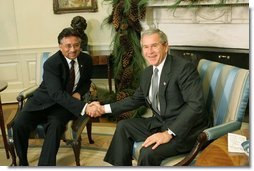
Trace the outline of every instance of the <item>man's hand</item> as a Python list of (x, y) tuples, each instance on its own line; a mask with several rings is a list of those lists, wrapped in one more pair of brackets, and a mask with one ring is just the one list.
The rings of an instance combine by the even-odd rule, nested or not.
[(105, 113), (104, 106), (100, 105), (101, 104), (97, 101), (95, 101), (87, 105), (86, 110), (86, 114), (90, 116), (91, 117), (98, 117)]
[(153, 149), (157, 148), (160, 144), (168, 143), (173, 137), (173, 135), (167, 133), (169, 132), (166, 131), (162, 132), (156, 133), (148, 137), (142, 145), (143, 147), (147, 147), (153, 144), (155, 145), (151, 148)]
[(76, 93), (73, 94), (72, 97), (77, 98), (75, 99), (81, 100), (81, 95), (80, 94), (76, 92)]

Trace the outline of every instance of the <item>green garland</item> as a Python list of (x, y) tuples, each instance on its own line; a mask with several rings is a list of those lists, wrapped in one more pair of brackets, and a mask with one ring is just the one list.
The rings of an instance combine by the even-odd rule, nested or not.
[[(104, 0), (107, 2), (111, 3), (113, 8), (111, 14), (103, 22), (111, 26), (115, 33), (112, 43), (113, 50), (112, 53), (112, 60), (114, 71), (114, 76), (116, 91), (116, 100), (120, 100), (132, 95), (138, 86), (139, 84), (141, 71), (146, 67), (146, 63), (142, 55), (140, 43), (140, 39), (142, 28), (140, 21), (145, 17), (145, 13), (146, 7), (148, 0)], [(120, 115), (116, 118), (118, 121), (122, 119), (133, 117), (140, 114), (140, 110), (135, 110), (137, 111), (127, 112)]]

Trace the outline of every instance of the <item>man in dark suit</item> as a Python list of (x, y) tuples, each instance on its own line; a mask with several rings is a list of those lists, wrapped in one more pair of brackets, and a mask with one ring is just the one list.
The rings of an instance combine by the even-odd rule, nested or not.
[[(101, 113), (109, 113), (118, 114), (135, 109), (143, 105), (151, 105), (153, 109), (153, 117), (145, 118), (134, 118), (122, 120), (118, 123), (110, 145), (104, 160), (112, 165), (123, 166), (128, 166), (132, 165), (133, 143), (144, 141), (140, 153), (138, 161), (138, 165), (149, 166), (159, 166), (165, 158), (190, 151), (194, 145), (197, 137), (202, 131), (208, 127), (210, 123), (208, 115), (206, 111), (203, 96), (201, 83), (198, 72), (192, 63), (179, 57), (174, 57), (168, 54), (169, 45), (166, 35), (158, 29), (145, 30), (141, 38), (141, 43), (143, 55), (150, 65), (144, 70), (140, 80), (140, 86), (135, 92), (133, 96), (124, 99), (108, 105), (99, 106), (98, 102), (93, 104), (97, 106)], [(158, 72), (158, 76), (154, 76), (153, 71), (156, 67)], [(152, 84), (154, 77), (158, 77), (157, 83)], [(159, 90), (153, 95), (154, 92), (153, 87), (158, 87)], [(94, 113), (87, 113), (93, 117), (99, 116)], [(152, 105), (150, 102), (155, 101)]]
[[(76, 31), (71, 28), (65, 28), (58, 36), (58, 41), (60, 50), (50, 57), (43, 65), (43, 81), (33, 94), (33, 96), (28, 99), (23, 108), (14, 120), (13, 132), (15, 148), (19, 159), (20, 165), (27, 166), (28, 164), (27, 156), (28, 142), (30, 132), (34, 130), (38, 124), (43, 123), (45, 124), (45, 128), (46, 134), (38, 164), (39, 165), (49, 166), (56, 165), (56, 155), (58, 151), (61, 137), (65, 130), (66, 125), (71, 119), (83, 117), (83, 119), (87, 117), (85, 113), (92, 108), (81, 100), (82, 96), (89, 91), (91, 81), (92, 69), (92, 59), (89, 55), (82, 53), (80, 47), (81, 39)], [(73, 71), (71, 68), (72, 62), (73, 60)]]

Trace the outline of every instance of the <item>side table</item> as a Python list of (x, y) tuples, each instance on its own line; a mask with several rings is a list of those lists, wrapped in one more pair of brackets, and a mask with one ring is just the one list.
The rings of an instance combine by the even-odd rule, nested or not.
[[(3, 140), (6, 153), (7, 160), (8, 159), (10, 158), (8, 148), (7, 138), (5, 128), (5, 126), (3, 112), (1, 99), (1, 95), (0, 98), (0, 123), (2, 135)], [(0, 81), (0, 92), (1, 92), (6, 89), (8, 85), (7, 82), (3, 81)]]
[[(227, 166), (225, 167), (234, 166), (242, 166), (249, 167), (250, 165), (249, 158), (246, 154), (242, 153), (232, 153), (228, 152), (228, 142), (227, 138), (227, 134), (223, 136), (214, 141), (205, 148), (200, 154), (196, 161), (195, 166), (200, 166), (204, 167), (211, 166)], [(246, 136), (248, 140), (249, 138), (249, 130), (247, 129), (242, 129), (244, 130), (239, 130), (234, 132), (232, 132), (237, 134)]]

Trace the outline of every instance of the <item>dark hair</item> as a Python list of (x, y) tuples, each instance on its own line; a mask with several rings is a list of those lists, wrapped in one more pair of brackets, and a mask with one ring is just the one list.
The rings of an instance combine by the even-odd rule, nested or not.
[(58, 44), (60, 44), (62, 39), (66, 37), (74, 36), (80, 38), (80, 42), (81, 40), (81, 38), (78, 32), (72, 28), (70, 27), (66, 28), (65, 28), (59, 33), (58, 38)]

